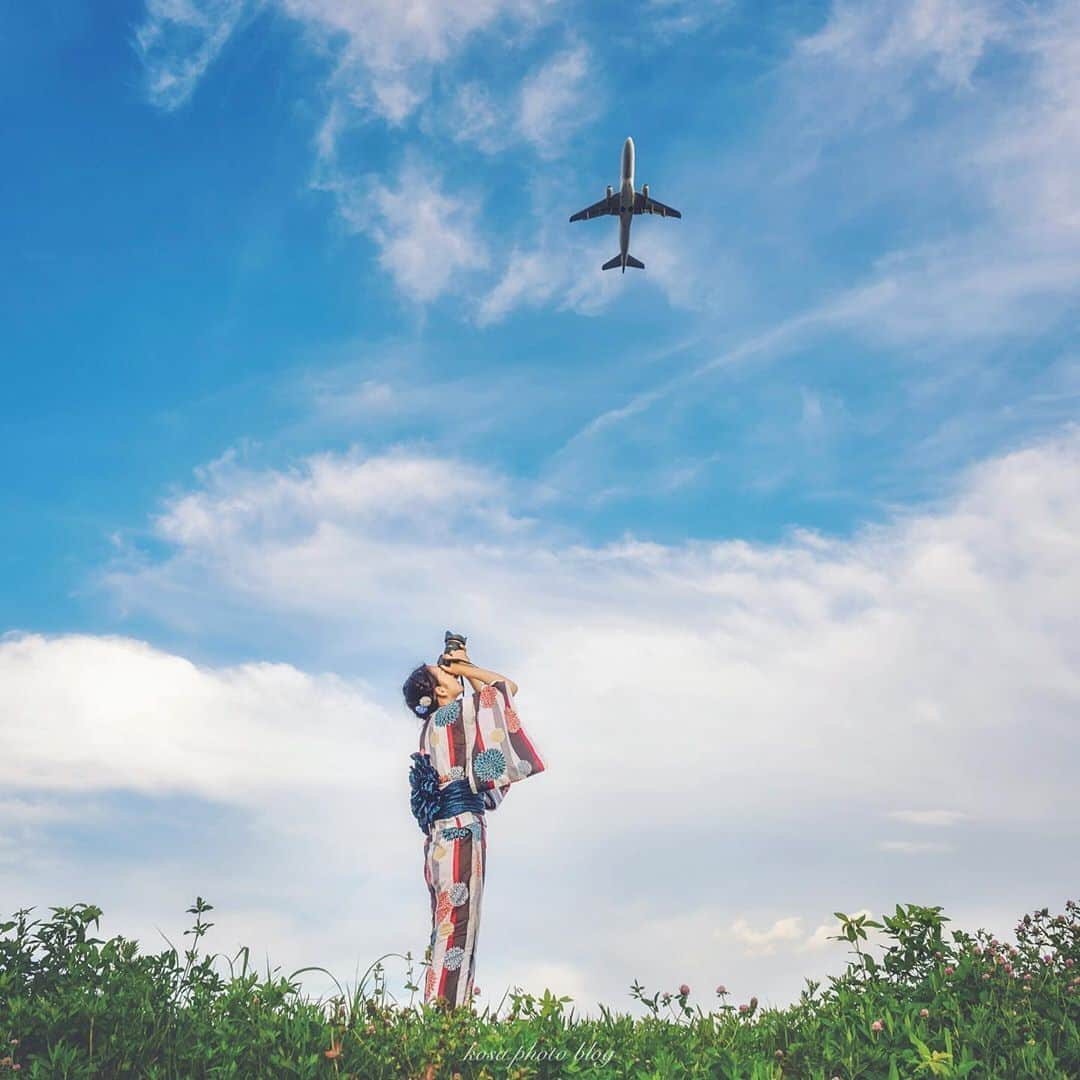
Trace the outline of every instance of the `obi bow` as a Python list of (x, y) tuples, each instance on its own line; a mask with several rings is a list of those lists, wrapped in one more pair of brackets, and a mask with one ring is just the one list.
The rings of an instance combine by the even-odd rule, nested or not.
[(432, 822), (437, 818), (440, 806), (439, 776), (431, 764), (429, 755), (415, 752), (410, 755), (414, 763), (410, 768), (409, 777), (411, 792), (410, 802), (412, 813), (422, 832), (427, 833)]

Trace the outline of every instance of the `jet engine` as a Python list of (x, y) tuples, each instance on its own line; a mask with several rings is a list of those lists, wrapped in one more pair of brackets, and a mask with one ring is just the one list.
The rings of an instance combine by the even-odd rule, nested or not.
[(648, 199), (649, 195), (649, 184), (644, 184), (642, 189), (642, 193), (645, 199)]
[(606, 195), (608, 199), (611, 199), (613, 195), (613, 187), (610, 185), (608, 185), (606, 191)]

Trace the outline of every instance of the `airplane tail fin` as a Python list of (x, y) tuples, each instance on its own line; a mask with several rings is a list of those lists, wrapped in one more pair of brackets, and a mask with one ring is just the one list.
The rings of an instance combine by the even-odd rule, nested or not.
[[(622, 265), (622, 257), (620, 253), (601, 266), (603, 270), (613, 269)], [(637, 259), (631, 255), (627, 254), (625, 266), (640, 269), (644, 269), (644, 263)]]

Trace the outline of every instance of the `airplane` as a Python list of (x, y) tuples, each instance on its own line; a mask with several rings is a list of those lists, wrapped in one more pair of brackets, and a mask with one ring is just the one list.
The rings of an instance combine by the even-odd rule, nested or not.
[(604, 199), (572, 215), (568, 221), (573, 222), (603, 215), (617, 215), (620, 219), (620, 253), (602, 266), (603, 271), (620, 265), (624, 274), (627, 266), (644, 270), (644, 263), (628, 253), (629, 233), (633, 215), (644, 213), (657, 214), (664, 217), (682, 218), (679, 211), (650, 198), (649, 185), (645, 184), (640, 192), (634, 191), (634, 174), (635, 152), (632, 137), (627, 137), (623, 146), (621, 158), (621, 182), (618, 194), (609, 185)]

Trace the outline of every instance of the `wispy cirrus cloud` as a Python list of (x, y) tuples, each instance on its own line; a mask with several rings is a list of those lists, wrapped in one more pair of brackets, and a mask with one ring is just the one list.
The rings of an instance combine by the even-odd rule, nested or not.
[(641, 35), (657, 34), (665, 38), (694, 32), (711, 22), (727, 16), (735, 6), (734, 0), (648, 0), (641, 12), (635, 31)]
[[(550, 459), (551, 481), (579, 473), (585, 458), (595, 456), (600, 439), (618, 442), (625, 424), (638, 423), (650, 410), (700, 394), (707, 378), (858, 342), (911, 373), (913, 399), (933, 400), (937, 384), (970, 378), (986, 385), (987, 352), (1053, 332), (1080, 292), (1080, 87), (1075, 60), (1080, 53), (1080, 18), (1072, 4), (1020, 8), (990, 0), (913, 0), (903, 4), (834, 4), (822, 29), (797, 43), (778, 75), (778, 96), (786, 105), (769, 119), (759, 140), (727, 162), (723, 173), (741, 188), (763, 221), (795, 199), (836, 230), (896, 213), (908, 219), (904, 245), (876, 249), (869, 243), (863, 266), (838, 277), (822, 265), (831, 283), (794, 311), (779, 309), (738, 334), (731, 345), (647, 386), (617, 394)], [(975, 430), (987, 407), (963, 420), (974, 395), (943, 422), (940, 436)], [(694, 236), (706, 251), (733, 242), (707, 220)], [(1008, 94), (981, 66), (988, 57), (1011, 64)], [(830, 193), (837, 185), (852, 201), (823, 211), (807, 192)], [(811, 260), (814, 241), (800, 223), (785, 242)], [(1072, 364), (1066, 355), (1039, 376), (1048, 390)], [(1025, 370), (1000, 406), (1031, 389), (1031, 372)], [(995, 379), (1008, 380), (1009, 360), (995, 363)], [(490, 298), (495, 310), (507, 300), (501, 291)], [(509, 273), (504, 292), (514, 295), (514, 276)], [(851, 94), (852, 85), (867, 85), (867, 93)], [(924, 459), (935, 434), (917, 451)]]
[(348, 4), (332, 0), (278, 0), (284, 11), (298, 21), (306, 33), (334, 60), (334, 71), (330, 83), (342, 101), (368, 111), (395, 125), (403, 122), (429, 94), (432, 70), (455, 55), (472, 36), (495, 27), (502, 20), (527, 26), (539, 23), (553, 6), (551, 0), (414, 0), (405, 11), (395, 0), (352, 0)]
[(520, 102), (517, 123), (522, 135), (535, 146), (543, 157), (554, 157), (560, 153), (560, 147), (576, 129), (592, 120), (598, 114), (601, 89), (595, 68), (597, 63), (585, 46), (578, 45), (552, 57), (537, 71), (525, 79), (520, 89)]
[(260, 6), (257, 0), (146, 0), (145, 16), (134, 32), (134, 44), (144, 66), (148, 99), (156, 106), (169, 110), (180, 108), (188, 101), (199, 82), (217, 58), (244, 15)]
[[(1075, 62), (1080, 50), (1080, 18), (1074, 5), (1058, 2), (1039, 7), (1019, 7), (994, 0), (909, 0), (905, 3), (835, 4), (823, 30), (799, 42), (783, 72), (785, 91), (796, 104), (800, 120), (786, 136), (810, 154), (818, 171), (830, 169), (831, 160), (818, 156), (827, 148), (843, 163), (845, 154), (871, 153), (888, 128), (911, 145), (911, 163), (899, 163), (905, 190), (926, 202), (944, 186), (966, 207), (956, 224), (943, 230), (931, 216), (923, 239), (878, 256), (871, 278), (850, 290), (849, 320), (863, 333), (894, 345), (942, 335), (957, 341), (1041, 329), (1080, 284), (1080, 126), (1080, 87)], [(1013, 64), (1007, 95), (997, 80), (980, 76), (980, 64), (989, 54)], [(881, 184), (883, 206), (895, 189), (895, 176), (864, 175), (871, 194)], [(915, 105), (937, 102), (930, 120), (905, 122)], [(867, 90), (855, 96), (847, 91), (856, 82)], [(929, 163), (923, 146), (937, 159)]]
[(272, 7), (292, 19), (311, 46), (325, 53), (331, 64), (330, 82), (337, 107), (366, 110), (393, 124), (401, 124), (429, 93), (432, 70), (455, 55), (471, 36), (495, 26), (502, 19), (527, 25), (538, 22), (552, 5), (550, 0), (414, 0), (406, 9), (391, 0), (146, 0), (145, 13), (135, 32), (136, 47), (148, 73), (147, 94), (153, 104), (173, 109), (185, 103), (245, 16)]
[(478, 222), (482, 201), (477, 193), (455, 194), (445, 191), (439, 176), (411, 159), (402, 166), (395, 180), (389, 184), (376, 176), (354, 176), (340, 172), (327, 173), (316, 185), (334, 196), (340, 217), (350, 231), (368, 235), (379, 249), (378, 261), (404, 295), (421, 305), (435, 299), (453, 286), (465, 287), (460, 274), (488, 266), (488, 251)]
[[(820, 118), (830, 126), (856, 119), (863, 123), (871, 122), (866, 113), (883, 104), (890, 110), (890, 119), (910, 107), (912, 94), (918, 93), (915, 83), (929, 72), (930, 86), (953, 90), (970, 90), (974, 71), (990, 47), (1008, 35), (1017, 17), (1013, 8), (1003, 0), (906, 0), (902, 3), (873, 0), (863, 3), (835, 0), (823, 29), (798, 41), (791, 61), (792, 65), (811, 64), (817, 77), (832, 75), (838, 79), (853, 73), (866, 77), (859, 95), (844, 95), (853, 112), (844, 117), (832, 112)], [(820, 84), (807, 92), (832, 95), (836, 85)]]
[(487, 154), (501, 153), (516, 145), (530, 145), (540, 158), (549, 161), (566, 154), (575, 133), (595, 120), (605, 108), (605, 80), (599, 57), (583, 43), (577, 42), (553, 54), (526, 73), (518, 84), (509, 88), (497, 87), (480, 80), (469, 80), (460, 84), (449, 101), (433, 108), (427, 127), (444, 131), (457, 142), (471, 144)]
[[(606, 311), (616, 299), (627, 304), (627, 290), (655, 297), (658, 292), (672, 308), (688, 311), (717, 313), (735, 305), (743, 292), (737, 259), (728, 250), (711, 246), (708, 239), (674, 219), (636, 219), (631, 234), (631, 253), (643, 244), (646, 273), (631, 269), (624, 275), (617, 270), (602, 272), (599, 268), (619, 251), (617, 218), (608, 217), (567, 225), (562, 206), (556, 206), (545, 196), (546, 209), (532, 212), (542, 220), (531, 243), (513, 244), (505, 254), (500, 277), (474, 305), (474, 320), (482, 327), (502, 321), (515, 311), (551, 307), (590, 316)], [(586, 204), (591, 196), (586, 191), (578, 199)]]

